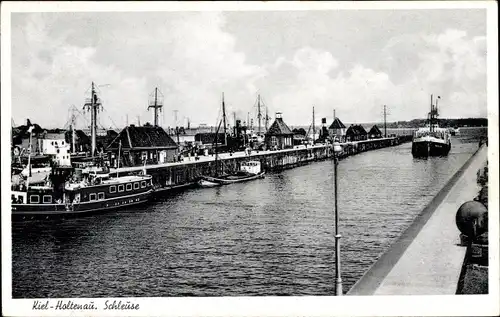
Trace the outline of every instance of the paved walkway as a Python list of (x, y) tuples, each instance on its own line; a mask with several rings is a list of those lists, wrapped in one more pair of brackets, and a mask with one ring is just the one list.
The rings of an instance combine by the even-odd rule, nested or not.
[[(229, 153), (222, 153), (218, 154), (219, 160), (224, 160), (233, 158), (250, 157), (254, 157), (262, 155), (266, 155), (272, 153), (277, 153), (279, 152), (284, 153), (302, 149), (321, 148), (325, 148), (332, 145), (318, 144), (314, 145), (308, 145), (307, 147), (304, 145), (298, 145), (293, 147), (293, 148), (275, 151), (268, 150), (264, 151), (260, 151), (252, 150), (250, 155), (247, 155), (244, 151), (234, 152), (230, 155)], [(198, 160), (195, 160), (195, 157), (184, 157), (183, 161), (177, 162), (173, 162), (150, 165), (145, 165), (146, 169), (183, 165), (194, 164), (202, 162), (206, 162), (215, 161), (215, 155), (207, 155), (209, 156), (200, 155)], [(141, 171), (143, 168), (143, 166), (136, 166), (132, 167), (120, 167), (119, 170), (121, 172), (130, 172)], [(349, 144), (359, 144), (371, 142), (375, 140), (366, 140), (362, 141), (356, 141), (352, 142), (342, 143), (342, 145)], [(389, 140), (394, 138), (381, 138), (376, 141), (383, 140)], [(111, 168), (110, 171), (112, 173), (116, 173), (116, 168)]]
[[(247, 155), (244, 151), (234, 152), (230, 155), (229, 153), (219, 153), (218, 156), (219, 160), (223, 160), (235, 158), (248, 157), (256, 157), (256, 156), (279, 152), (284, 153), (306, 148), (304, 145), (298, 145), (290, 149), (286, 149), (277, 151), (269, 151), (271, 150), (257, 152), (256, 150), (252, 150), (250, 155)], [(200, 155), (198, 160), (195, 160), (195, 157), (184, 157), (183, 161), (177, 162), (164, 163), (151, 165), (145, 165), (146, 169), (183, 165), (194, 164), (202, 162), (206, 162), (215, 161), (215, 155), (207, 155), (209, 156)], [(121, 172), (126, 172), (139, 171), (143, 169), (143, 166), (137, 166), (133, 167), (120, 167), (119, 170)], [(316, 148), (323, 148), (328, 146), (326, 145), (317, 144), (313, 146), (308, 146), (307, 145), (307, 149)], [(116, 172), (116, 168), (111, 168), (110, 171), (111, 173)]]
[(456, 226), (455, 221), (456, 212), (462, 203), (473, 199), (480, 189), (476, 181), (477, 170), (487, 161), (487, 148), (483, 146), (470, 160), (464, 170), (450, 181), (401, 237), (373, 266), (353, 287), (348, 294), (355, 295), (455, 295), (458, 281), (467, 248), (459, 246), (459, 231)]

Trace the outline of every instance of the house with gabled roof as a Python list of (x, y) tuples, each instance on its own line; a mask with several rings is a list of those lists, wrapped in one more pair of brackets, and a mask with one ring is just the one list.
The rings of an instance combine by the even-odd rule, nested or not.
[(267, 148), (274, 149), (278, 149), (293, 148), (293, 138), (294, 134), (291, 129), (287, 126), (282, 117), (282, 113), (278, 112), (277, 111), (275, 120), (268, 130), (265, 135), (265, 143)]
[(352, 125), (347, 129), (346, 134), (346, 140), (347, 142), (356, 141), (366, 140), (368, 135), (365, 129), (360, 125)]
[(139, 166), (145, 164), (154, 164), (170, 162), (174, 162), (178, 152), (178, 146), (175, 141), (171, 138), (163, 128), (151, 125), (139, 126), (131, 125), (124, 128), (112, 142), (107, 146), (106, 151), (110, 160), (111, 166), (118, 166), (118, 156), (120, 160), (120, 166)]
[(337, 139), (342, 142), (345, 141), (346, 131), (346, 127), (337, 116), (336, 118), (335, 116), (334, 120), (328, 129), (330, 137), (334, 138), (332, 139)]
[(379, 128), (375, 125), (374, 124), (368, 133), (368, 137), (369, 139), (373, 139), (382, 138), (382, 133)]

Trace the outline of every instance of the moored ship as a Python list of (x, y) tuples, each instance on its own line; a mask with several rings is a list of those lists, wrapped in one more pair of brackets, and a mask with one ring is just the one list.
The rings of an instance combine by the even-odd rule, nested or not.
[(247, 162), (243, 162), (241, 165), (241, 168), (239, 172), (233, 174), (214, 177), (202, 176), (198, 184), (202, 187), (212, 187), (231, 184), (241, 182), (248, 181), (264, 177), (265, 172), (261, 171), (261, 163), (258, 161), (251, 161)]
[(412, 148), (412, 153), (414, 157), (441, 156), (447, 156), (451, 148), (451, 142), (449, 132), (445, 129), (434, 127), (435, 128), (426, 127), (420, 129), (416, 131), (413, 137)]
[(152, 183), (150, 175), (123, 176), (111, 179), (106, 170), (88, 170), (80, 171), (81, 175), (71, 167), (53, 167), (50, 180), (43, 185), (31, 186), (23, 184), (14, 184), (11, 193), (13, 216), (41, 216), (78, 214), (101, 211), (139, 204), (148, 201), (152, 191)]
[[(74, 167), (71, 163), (71, 156), (66, 152), (57, 150), (57, 154), (53, 155), (51, 166), (44, 169), (42, 173), (35, 173), (31, 161), (31, 127), (28, 131), (30, 135), (27, 166), (21, 173), (12, 175), (11, 202), (12, 217), (27, 217), (40, 216), (78, 214), (103, 211), (147, 202), (153, 191), (152, 176), (146, 174), (145, 169), (141, 175), (122, 176), (110, 177), (109, 168), (105, 166), (102, 158), (95, 156), (96, 148), (97, 111), (101, 105), (100, 101), (95, 92), (94, 83), (92, 83), (92, 97), (86, 101), (85, 107), (91, 110), (91, 127), (92, 139), (91, 162), (82, 167)], [(34, 175), (40, 176), (35, 179)]]
[[(198, 185), (201, 187), (212, 187), (231, 184), (241, 182), (252, 180), (264, 177), (265, 172), (261, 171), (261, 163), (258, 161), (241, 162), (240, 170), (235, 173), (219, 175), (219, 165), (220, 161), (218, 158), (218, 135), (221, 124), (226, 125), (225, 120), (225, 110), (224, 93), (222, 96), (222, 110), (223, 118), (220, 122), (216, 131), (214, 143), (213, 145), (215, 149), (215, 159), (216, 173), (215, 177), (204, 175), (199, 178)], [(225, 136), (224, 145), (227, 145), (227, 140)], [(226, 131), (224, 131), (224, 135), (226, 136)]]
[(447, 156), (451, 148), (451, 138), (449, 130), (444, 128), (440, 128), (437, 120), (438, 112), (437, 104), (439, 97), (436, 100), (436, 106), (433, 105), (433, 98), (431, 94), (431, 110), (428, 117), (428, 125), (419, 129), (414, 133), (412, 143), (412, 155), (415, 157), (442, 156)]

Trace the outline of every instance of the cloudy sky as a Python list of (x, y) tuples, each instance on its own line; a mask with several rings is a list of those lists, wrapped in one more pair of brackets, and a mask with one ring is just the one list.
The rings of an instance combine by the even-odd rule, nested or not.
[[(68, 108), (73, 104), (80, 110), (93, 80), (98, 85), (104, 108), (100, 116), (101, 126), (122, 128), (128, 115), (129, 123), (152, 121), (152, 112), (147, 111), (148, 95), (157, 87), (164, 93), (164, 111), (160, 120), (163, 126), (174, 125), (174, 110), (178, 110), (178, 125), (190, 119), (193, 126), (203, 123), (214, 126), (220, 116), (221, 94), (225, 94), (228, 115), (232, 122), (233, 112), (245, 121), (248, 113), (255, 118), (257, 94), (261, 94), (271, 116), (278, 111), (283, 112), (283, 118), (289, 125), (310, 124), (314, 105), (318, 125), (321, 117), (332, 118), (334, 108), (341, 120), (348, 123), (377, 122), (382, 121), (383, 105), (388, 105), (389, 121), (423, 118), (428, 111), (431, 93), (441, 96), (440, 115), (447, 118), (486, 117), (486, 11), (479, 9), (446, 10), (373, 10), (204, 12), (54, 13), (13, 13), (11, 17), (12, 29), (12, 115), (16, 124), (23, 124), (27, 117), (45, 127), (63, 127), (68, 119)], [(85, 121), (79, 118), (79, 124), (84, 125)]]

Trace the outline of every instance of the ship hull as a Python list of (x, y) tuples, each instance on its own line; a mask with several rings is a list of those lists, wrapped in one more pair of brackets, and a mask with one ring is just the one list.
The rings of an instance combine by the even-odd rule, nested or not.
[(12, 217), (18, 219), (24, 219), (53, 216), (67, 216), (106, 212), (107, 211), (145, 203), (149, 201), (153, 190), (148, 190), (150, 191), (115, 198), (75, 204), (71, 207), (61, 203), (57, 204), (12, 204)]
[(441, 156), (447, 156), (451, 148), (451, 143), (445, 143), (429, 141), (414, 141), (412, 144), (412, 153), (413, 157), (418, 157)]
[(225, 178), (219, 178), (204, 176), (203, 175), (198, 183), (199, 187), (213, 187), (231, 184), (235, 183), (244, 182), (261, 178), (264, 178), (265, 171), (257, 174), (248, 176), (232, 176)]

